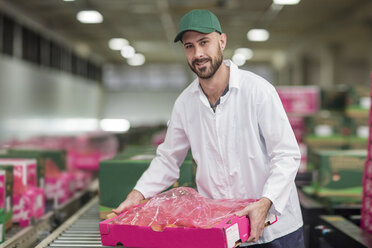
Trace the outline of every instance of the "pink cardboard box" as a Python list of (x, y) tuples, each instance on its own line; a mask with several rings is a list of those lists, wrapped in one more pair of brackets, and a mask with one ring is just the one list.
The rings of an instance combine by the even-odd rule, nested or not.
[(31, 199), (27, 196), (24, 194), (20, 195), (13, 196), (13, 211), (12, 222), (15, 223), (19, 223), (20, 227), (25, 227), (29, 225), (32, 214), (32, 206)]
[(45, 211), (45, 196), (44, 189), (37, 187), (30, 187), (32, 188), (27, 189), (25, 193), (26, 196), (29, 197), (29, 198), (31, 202), (31, 214), (34, 219), (38, 219), (44, 215)]
[(119, 242), (126, 247), (157, 248), (169, 248), (173, 247), (184, 248), (203, 248), (207, 247), (220, 248), (230, 248), (235, 247), (242, 242), (245, 242), (249, 236), (249, 220), (244, 216), (240, 217), (236, 216), (232, 216), (210, 228), (198, 228), (176, 227), (167, 227), (162, 231), (154, 231), (151, 227), (147, 226), (122, 225), (109, 223), (116, 218), (103, 221), (99, 223), (102, 245), (109, 246), (116, 246)]
[(62, 203), (68, 200), (74, 194), (75, 188), (74, 178), (70, 172), (62, 172), (59, 177), (49, 177), (47, 176), (45, 180), (46, 185), (45, 190), (45, 195), (47, 199), (55, 199), (59, 202), (57, 203)]
[(0, 170), (0, 208), (5, 208), (5, 204), (6, 190), (6, 181), (5, 172), (4, 170)]
[(99, 169), (99, 165), (101, 157), (101, 153), (96, 151), (89, 152), (83, 153), (85, 152), (77, 152), (70, 150), (68, 152), (68, 160), (69, 168), (72, 169), (84, 169), (91, 170), (95, 171)]
[(36, 160), (30, 159), (17, 159), (3, 158), (5, 159), (0, 158), (0, 164), (6, 164), (13, 165), (14, 167), (13, 176), (14, 180), (13, 185), (13, 194), (21, 194), (27, 186), (37, 186), (37, 169)]
[(316, 86), (280, 86), (276, 87), (277, 91), (282, 102), (284, 108), (287, 114), (292, 114), (304, 116), (305, 115), (311, 115), (315, 113), (319, 110), (320, 102), (319, 100), (320, 96), (320, 89)]

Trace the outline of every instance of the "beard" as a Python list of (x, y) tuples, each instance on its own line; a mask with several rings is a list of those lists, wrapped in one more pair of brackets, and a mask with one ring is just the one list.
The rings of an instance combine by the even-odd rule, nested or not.
[[(208, 56), (206, 58), (198, 59), (194, 59), (191, 64), (188, 61), (189, 66), (191, 69), (199, 78), (204, 79), (209, 79), (213, 77), (216, 72), (219, 68), (223, 61), (223, 57), (221, 49), (219, 47), (217, 54), (218, 55), (213, 58), (212, 58)], [(196, 68), (196, 63), (200, 63), (207, 62), (209, 61), (210, 63), (210, 67), (205, 66), (200, 68)]]

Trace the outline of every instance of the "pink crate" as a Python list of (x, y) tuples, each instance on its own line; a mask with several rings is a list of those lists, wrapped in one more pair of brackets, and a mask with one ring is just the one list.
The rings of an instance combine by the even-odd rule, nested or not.
[[(372, 177), (372, 123), (372, 107), (370, 107), (369, 114), (369, 128), (368, 147), (367, 151), (368, 151), (367, 159), (366, 159), (364, 172), (363, 179), (363, 191), (362, 206), (361, 227), (371, 233), (372, 233)], [(370, 75), (371, 83), (371, 87), (370, 96), (372, 99), (372, 72)]]
[(92, 178), (91, 174), (89, 172), (81, 171), (73, 171), (73, 175), (75, 184), (75, 189), (78, 190), (82, 190), (86, 188), (90, 182), (91, 182)]
[(70, 169), (84, 169), (91, 170), (95, 171), (99, 169), (99, 165), (101, 157), (101, 153), (96, 151), (92, 152), (82, 153), (84, 152), (76, 152), (72, 150), (68, 151), (68, 164)]
[(20, 195), (13, 195), (13, 209), (12, 222), (17, 223), (22, 227), (28, 226), (30, 223), (31, 218), (32, 214), (32, 202), (29, 196), (28, 196), (24, 194)]
[(287, 114), (292, 114), (304, 116), (305, 115), (311, 115), (315, 113), (319, 110), (319, 88), (315, 86), (280, 86), (276, 87), (277, 91), (282, 102), (284, 108)]
[(154, 231), (151, 227), (146, 226), (121, 225), (109, 223), (115, 218), (103, 221), (99, 223), (102, 243), (105, 246), (115, 246), (120, 243), (127, 247), (139, 247), (170, 248), (176, 245), (180, 248), (203, 248), (207, 247), (222, 248), (230, 248), (235, 247), (238, 242), (245, 242), (249, 236), (249, 220), (244, 216), (241, 217), (233, 216), (228, 218), (211, 228), (198, 228), (176, 227), (167, 227), (162, 231)]
[(364, 181), (364, 195), (366, 195), (368, 197), (372, 197), (372, 178), (366, 178)]
[(44, 189), (37, 187), (31, 187), (26, 190), (25, 195), (29, 197), (31, 201), (31, 214), (34, 219), (38, 219), (42, 217), (44, 215), (45, 211), (45, 196)]
[(46, 177), (45, 182), (45, 195), (46, 199), (58, 200), (58, 203), (62, 203), (66, 201), (72, 196), (74, 189), (73, 182), (74, 184), (73, 179), (70, 175), (66, 175), (66, 172), (62, 172), (59, 177)]
[(298, 116), (288, 116), (288, 118), (294, 133), (296, 138), (297, 142), (301, 142), (305, 133), (305, 124), (304, 117)]

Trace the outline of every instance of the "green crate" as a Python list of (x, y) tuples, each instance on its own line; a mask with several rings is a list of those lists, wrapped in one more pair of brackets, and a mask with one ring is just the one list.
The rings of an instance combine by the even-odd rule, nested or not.
[[(151, 160), (123, 160), (113, 159), (100, 162), (99, 177), (100, 204), (106, 207), (115, 208), (124, 200), (126, 196), (133, 188), (145, 170), (149, 167)], [(180, 186), (195, 187), (195, 163), (192, 161), (185, 161), (180, 168), (180, 178), (173, 186)]]
[(319, 151), (319, 150), (314, 152), (313, 159), (314, 167), (313, 178), (314, 182), (318, 184), (318, 189), (325, 188), (330, 190), (335, 189), (346, 189), (358, 187), (362, 187), (362, 179), (364, 167), (365, 159), (366, 161), (367, 151), (365, 150), (325, 150)]
[(21, 149), (15, 148), (17, 149), (11, 149), (8, 151), (10, 154), (14, 154), (24, 156), (28, 155), (35, 156), (41, 156), (45, 162), (46, 164), (48, 160), (49, 160), (53, 161), (60, 171), (65, 171), (67, 166), (66, 159), (66, 151), (64, 150), (53, 150), (25, 149)]

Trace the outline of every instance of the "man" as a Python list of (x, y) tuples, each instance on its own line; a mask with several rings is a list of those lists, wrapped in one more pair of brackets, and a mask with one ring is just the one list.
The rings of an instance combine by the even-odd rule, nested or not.
[[(117, 214), (139, 203), (142, 199), (150, 197), (168, 188), (179, 176), (179, 169), (190, 147), (197, 165), (196, 180), (199, 193), (206, 197), (218, 199), (260, 199), (235, 214), (240, 215), (247, 215), (250, 220), (251, 230), (247, 245), (255, 245), (252, 247), (303, 247), (302, 218), (294, 180), (299, 166), (300, 156), (298, 145), (280, 100), (273, 86), (262, 78), (250, 72), (241, 70), (229, 60), (223, 61), (222, 51), (226, 48), (226, 36), (222, 31), (217, 16), (206, 10), (192, 10), (180, 20), (179, 31), (174, 41), (182, 41), (189, 67), (198, 77), (182, 93), (175, 102), (164, 143), (158, 147), (156, 156), (148, 169), (138, 181), (133, 191), (129, 193), (126, 199), (118, 208), (113, 210)], [(264, 229), (264, 223), (268, 213), (276, 214), (279, 221)]]

